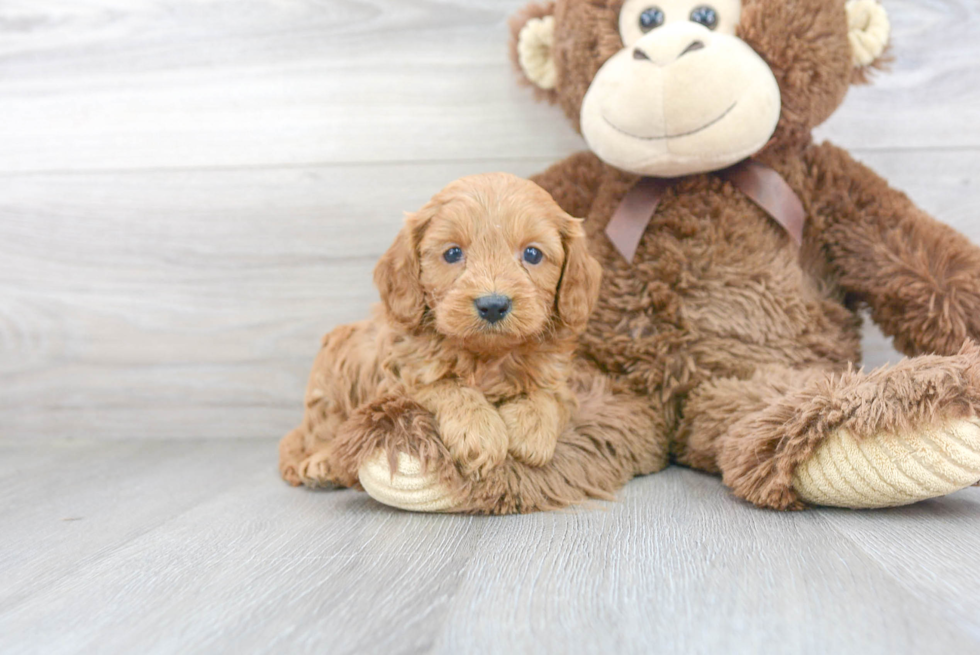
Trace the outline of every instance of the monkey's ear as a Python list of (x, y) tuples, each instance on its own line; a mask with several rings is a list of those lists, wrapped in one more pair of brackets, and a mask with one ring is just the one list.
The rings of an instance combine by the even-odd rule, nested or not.
[(887, 49), (889, 44), (891, 28), (887, 12), (877, 0), (848, 0), (846, 7), (848, 23), (848, 36), (851, 47), (855, 83), (867, 83), (869, 78), (869, 73), (887, 63)]
[(530, 4), (510, 19), (511, 39), (510, 49), (512, 61), (524, 80), (535, 88), (538, 96), (553, 102), (556, 98), (557, 71), (554, 56), (554, 1), (544, 5)]
[(587, 239), (581, 220), (566, 216), (562, 231), (565, 258), (561, 280), (559, 285), (556, 303), (559, 319), (576, 334), (584, 331), (599, 295), (602, 276), (602, 266), (588, 251)]
[(420, 279), (421, 271), (418, 251), (419, 243), (433, 212), (429, 205), (418, 212), (407, 216), (404, 225), (392, 245), (379, 261), (374, 270), (374, 280), (379, 292), (388, 318), (396, 325), (408, 331), (414, 331), (421, 325), (425, 310), (425, 299)]

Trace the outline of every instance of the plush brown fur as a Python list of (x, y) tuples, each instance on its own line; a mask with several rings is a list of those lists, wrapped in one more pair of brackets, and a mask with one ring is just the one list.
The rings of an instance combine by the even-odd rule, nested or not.
[[(927, 216), (899, 192), (837, 147), (812, 145), (810, 132), (838, 108), (851, 82), (865, 82), (870, 69), (852, 70), (844, 3), (825, 0), (746, 0), (738, 34), (768, 62), (779, 83), (783, 105), (777, 132), (757, 158), (780, 172), (803, 200), (809, 218), (800, 250), (767, 215), (729, 184), (712, 174), (686, 177), (669, 190), (647, 230), (633, 264), (625, 262), (604, 236), (605, 225), (637, 178), (606, 165), (589, 152), (576, 155), (534, 178), (567, 210), (584, 215), (592, 249), (605, 268), (603, 292), (583, 341), (583, 356), (651, 402), (662, 414), (667, 429), (652, 439), (651, 449), (662, 450), (665, 442), (680, 463), (720, 474), (736, 494), (761, 506), (785, 509), (801, 506), (791, 486), (792, 472), (835, 427), (848, 427), (856, 436), (873, 438), (883, 430), (910, 430), (942, 420), (980, 414), (980, 351), (964, 343), (980, 339), (980, 250), (954, 231)], [(614, 17), (619, 2), (559, 1), (554, 7), (558, 84), (553, 97), (577, 127), (582, 99), (601, 63), (621, 48)], [(907, 355), (931, 354), (867, 376), (852, 369), (860, 361), (858, 309), (864, 306)]]
[[(282, 476), (294, 485), (356, 484), (356, 456), (333, 451), (337, 444), (398, 443), (398, 434), (437, 433), (446, 447), (427, 454), (447, 453), (467, 477), (484, 477), (510, 454), (530, 467), (547, 464), (576, 404), (567, 384), (577, 336), (584, 330), (598, 293), (602, 269), (587, 251), (580, 222), (562, 211), (549, 196), (533, 183), (503, 174), (469, 177), (449, 185), (419, 212), (410, 216), (395, 242), (379, 262), (374, 275), (385, 309), (372, 320), (339, 328), (327, 336), (310, 379), (304, 423), (284, 439), (279, 449)], [(513, 300), (511, 310), (496, 324), (481, 319), (474, 305), (477, 298), (499, 293)], [(529, 245), (544, 253), (541, 262), (529, 263), (521, 257)], [(447, 262), (444, 254), (454, 246), (464, 253), (459, 262)]]
[[(612, 492), (630, 477), (659, 469), (668, 451), (681, 464), (720, 474), (736, 495), (763, 507), (794, 509), (802, 506), (792, 487), (792, 473), (835, 429), (845, 428), (859, 438), (873, 439), (885, 431), (909, 431), (956, 418), (980, 415), (980, 350), (969, 342), (980, 341), (980, 250), (915, 207), (904, 195), (835, 146), (812, 144), (810, 131), (834, 113), (852, 82), (865, 82), (872, 68), (852, 69), (844, 0), (745, 0), (738, 33), (770, 66), (779, 84), (783, 106), (777, 131), (757, 158), (777, 170), (802, 199), (808, 218), (802, 248), (740, 191), (711, 173), (682, 179), (666, 193), (631, 263), (625, 262), (604, 236), (604, 227), (637, 177), (612, 168), (590, 153), (576, 154), (534, 178), (568, 213), (584, 217), (590, 248), (605, 270), (600, 298), (581, 344), (581, 378), (573, 386), (579, 396), (580, 414), (565, 430), (550, 464), (531, 469), (510, 458), (479, 481), (460, 476), (422, 422), (398, 433), (403, 442), (388, 446), (421, 456), (454, 492), (459, 510), (497, 513), (551, 508)], [(526, 9), (511, 22), (515, 39), (527, 18), (554, 14), (557, 88), (538, 95), (559, 104), (577, 130), (582, 100), (601, 64), (623, 47), (617, 29), (617, 0), (560, 0)], [(895, 367), (865, 374), (853, 368), (860, 360), (860, 310), (863, 306), (911, 359)]]
[[(860, 360), (859, 308), (863, 305), (907, 354), (955, 355), (968, 339), (980, 340), (980, 252), (960, 235), (921, 213), (906, 197), (835, 147), (807, 146), (793, 158), (770, 153), (763, 159), (782, 173), (804, 201), (809, 217), (803, 248), (798, 251), (784, 232), (736, 189), (711, 174), (681, 180), (663, 199), (631, 266), (621, 258), (604, 236), (604, 226), (636, 178), (607, 167), (590, 154), (578, 155), (535, 178), (567, 207), (580, 211), (587, 202), (583, 189), (596, 188), (586, 213), (589, 238), (606, 271), (600, 300), (583, 340), (583, 356), (661, 406), (668, 428), (650, 448), (662, 449), (665, 440), (679, 462), (720, 474), (736, 494), (761, 506), (783, 509), (800, 507), (791, 485), (792, 471), (826, 436), (834, 423), (820, 387), (796, 389), (803, 380), (832, 380)], [(881, 425), (918, 421), (925, 427), (949, 415), (980, 415), (980, 379), (976, 375), (932, 377), (933, 370), (976, 369), (980, 353), (967, 349), (954, 360), (911, 361), (900, 368), (907, 382), (898, 388), (884, 371), (862, 385), (842, 379), (834, 394), (850, 401), (855, 414), (872, 416), (889, 407)], [(829, 416), (797, 437), (785, 413), (805, 410), (807, 399)], [(922, 388), (932, 388), (941, 400), (923, 407)], [(865, 422), (864, 437), (877, 434)], [(568, 181), (588, 177), (589, 185)], [(574, 188), (566, 197), (562, 185)]]
[[(741, 192), (712, 173), (684, 178), (667, 191), (631, 263), (624, 261), (605, 237), (604, 228), (637, 177), (611, 167), (587, 151), (571, 157), (533, 178), (570, 214), (583, 216), (591, 250), (605, 269), (599, 301), (580, 344), (580, 357), (572, 385), (581, 406), (559, 441), (552, 461), (542, 467), (529, 467), (510, 457), (479, 480), (459, 474), (422, 411), (403, 407), (401, 399), (373, 408), (347, 436), (342, 463), (347, 475), (379, 447), (416, 454), (448, 485), (460, 511), (499, 513), (551, 509), (593, 497), (606, 497), (632, 476), (658, 471), (669, 454), (679, 463), (721, 475), (736, 495), (764, 508), (795, 509), (803, 506), (792, 487), (793, 471), (836, 429), (845, 428), (858, 438), (873, 439), (888, 431), (912, 431), (954, 419), (980, 415), (980, 264), (980, 249), (915, 207), (909, 199), (838, 147), (812, 144), (811, 132), (841, 104), (851, 82), (865, 82), (871, 69), (852, 69), (844, 0), (745, 0), (738, 33), (770, 66), (779, 84), (783, 106), (777, 132), (756, 158), (777, 170), (802, 199), (808, 218), (801, 247)], [(554, 14), (557, 87), (541, 95), (559, 104), (577, 130), (583, 97), (602, 64), (623, 47), (616, 25), (617, 0), (559, 0), (528, 8), (511, 23), (515, 38), (527, 18)], [(868, 308), (878, 324), (912, 360), (867, 374), (860, 371), (860, 308)]]

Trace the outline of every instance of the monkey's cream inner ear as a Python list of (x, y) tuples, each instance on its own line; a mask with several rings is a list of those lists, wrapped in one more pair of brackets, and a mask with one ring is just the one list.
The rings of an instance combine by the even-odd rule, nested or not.
[(528, 21), (519, 33), (518, 42), (518, 58), (521, 68), (528, 79), (537, 86), (545, 90), (551, 90), (555, 89), (557, 74), (552, 50), (554, 42), (554, 19), (551, 15), (540, 18), (533, 18)]
[(848, 35), (852, 51), (853, 64), (856, 69), (872, 65), (884, 52), (888, 44), (890, 36), (890, 22), (885, 8), (876, 0), (849, 0), (846, 7), (848, 17), (849, 29)]

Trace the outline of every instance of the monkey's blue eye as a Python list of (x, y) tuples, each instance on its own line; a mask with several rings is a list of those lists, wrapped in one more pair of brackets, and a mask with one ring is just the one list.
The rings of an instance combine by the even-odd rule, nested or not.
[(639, 18), (639, 26), (643, 32), (648, 32), (663, 25), (665, 21), (665, 13), (658, 7), (650, 7), (643, 11)]
[(538, 248), (532, 247), (527, 247), (523, 254), (524, 261), (532, 265), (537, 265), (543, 260), (543, 253)]
[(459, 262), (463, 256), (463, 252), (461, 248), (457, 247), (452, 247), (446, 251), (443, 255), (444, 260), (448, 263), (453, 264)]
[(714, 30), (718, 23), (718, 16), (716, 11), (712, 7), (704, 5), (706, 6), (699, 6), (693, 10), (690, 17), (691, 21), (701, 24), (709, 29)]

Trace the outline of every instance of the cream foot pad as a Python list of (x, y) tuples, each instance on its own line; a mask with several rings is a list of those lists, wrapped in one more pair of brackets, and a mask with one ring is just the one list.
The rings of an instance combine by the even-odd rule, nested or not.
[(980, 478), (980, 419), (959, 421), (908, 435), (887, 434), (859, 441), (844, 429), (835, 433), (822, 444), (811, 458), (797, 467), (792, 485), (801, 499), (811, 504), (851, 508), (875, 508), (907, 505), (923, 500), (944, 496), (977, 483)]
[(423, 475), (420, 460), (404, 453), (398, 454), (398, 472), (392, 476), (386, 452), (379, 451), (360, 467), (358, 474), (360, 483), (371, 497), (381, 503), (408, 511), (421, 512), (443, 512), (449, 510), (452, 505), (450, 494), (437, 480), (434, 475)]

